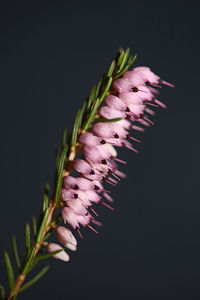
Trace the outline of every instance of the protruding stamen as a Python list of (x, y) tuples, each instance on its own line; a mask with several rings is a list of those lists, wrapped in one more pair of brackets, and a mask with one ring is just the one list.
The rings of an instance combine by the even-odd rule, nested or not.
[(136, 153), (138, 153), (138, 150), (128, 145), (126, 145), (126, 149), (127, 148), (135, 152)]
[(133, 140), (136, 142), (141, 143), (141, 141), (131, 136), (129, 137), (132, 141)]
[(116, 184), (114, 184), (108, 180), (105, 180), (105, 182), (106, 182), (112, 185), (112, 186), (116, 186)]
[(113, 202), (114, 202), (113, 198), (109, 195), (107, 193), (103, 193), (103, 195), (106, 199), (112, 203)]
[(152, 125), (154, 125), (154, 122), (150, 120), (150, 119), (145, 116), (144, 119)]
[(90, 209), (97, 217), (98, 215), (98, 214), (91, 206)]
[(158, 104), (160, 107), (165, 108), (167, 107), (165, 104), (157, 99), (156, 98), (154, 102)]
[(119, 183), (117, 181), (110, 177), (107, 178), (112, 182), (117, 185)]
[(103, 202), (105, 201), (101, 202), (101, 204), (113, 211), (114, 211), (114, 208), (109, 205), (105, 202)]
[(94, 219), (92, 219), (91, 222), (96, 225), (100, 227), (104, 226), (103, 225), (102, 223)]
[(163, 87), (157, 84), (151, 83), (151, 85), (156, 87), (160, 88)]
[(118, 158), (114, 158), (114, 160), (119, 162), (123, 164), (127, 164), (127, 162), (119, 159)]
[(139, 126), (134, 125), (133, 124), (132, 129), (142, 132), (146, 131), (144, 129), (144, 128), (139, 127)]
[(76, 228), (77, 231), (81, 239), (83, 239), (83, 236), (79, 228)]
[(176, 86), (168, 82), (161, 80), (161, 83), (173, 88)]
[(89, 228), (97, 234), (98, 234), (98, 231), (94, 229), (91, 225), (87, 225), (88, 229)]

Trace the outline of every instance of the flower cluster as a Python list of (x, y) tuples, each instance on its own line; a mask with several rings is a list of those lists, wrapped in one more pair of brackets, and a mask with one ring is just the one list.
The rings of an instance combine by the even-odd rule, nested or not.
[[(97, 112), (97, 121), (93, 123), (89, 130), (80, 134), (78, 141), (83, 156), (73, 161), (73, 170), (77, 173), (73, 176), (65, 176), (63, 180), (63, 186), (61, 194), (61, 199), (64, 204), (62, 211), (63, 221), (67, 223), (81, 235), (80, 229), (80, 225), (89, 227), (96, 232), (96, 229), (92, 227), (92, 223), (96, 225), (102, 225), (95, 218), (97, 215), (93, 207), (94, 203), (104, 205), (111, 209), (114, 209), (107, 202), (114, 202), (109, 191), (101, 184), (105, 182), (113, 186), (116, 186), (121, 177), (125, 179), (126, 175), (118, 169), (117, 163), (127, 164), (118, 158), (115, 147), (125, 147), (137, 153), (138, 151), (131, 142), (140, 143), (140, 141), (131, 135), (131, 129), (139, 131), (144, 131), (143, 126), (149, 126), (154, 124), (148, 116), (154, 115), (153, 108), (160, 106), (164, 108), (167, 106), (157, 99), (159, 93), (157, 89), (163, 84), (173, 87), (173, 85), (163, 80), (152, 72), (148, 67), (136, 67), (131, 71), (127, 71), (121, 78), (114, 80), (111, 91), (104, 100), (105, 105), (100, 107)], [(76, 241), (69, 230), (58, 227), (57, 231), (61, 232), (57, 236), (60, 242), (72, 250), (76, 250)], [(60, 253), (55, 256), (67, 262), (69, 258), (66, 253)], [(53, 246), (49, 247), (50, 252), (58, 250), (60, 246)]]

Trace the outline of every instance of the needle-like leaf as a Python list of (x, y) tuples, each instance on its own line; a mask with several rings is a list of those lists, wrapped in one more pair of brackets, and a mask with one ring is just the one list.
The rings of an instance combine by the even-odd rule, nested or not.
[(110, 77), (112, 76), (116, 65), (116, 61), (114, 59), (111, 64), (107, 73), (107, 76)]
[(104, 100), (107, 95), (108, 92), (111, 86), (113, 79), (112, 77), (109, 77), (107, 81), (107, 83), (101, 96), (100, 95), (99, 103), (101, 104)]
[(11, 290), (12, 289), (14, 288), (15, 281), (13, 269), (11, 263), (9, 256), (7, 252), (4, 252), (4, 256), (7, 272), (9, 285)]
[(45, 185), (43, 200), (42, 211), (43, 212), (47, 209), (49, 202), (49, 192), (50, 188), (48, 184)]
[(96, 112), (100, 102), (100, 100), (101, 99), (97, 98), (92, 110), (88, 118), (83, 127), (83, 130), (87, 130), (94, 118), (94, 116)]
[(33, 215), (32, 220), (32, 225), (34, 237), (36, 237), (37, 233), (37, 224), (36, 219)]
[(45, 266), (35, 277), (28, 282), (21, 286), (21, 289), (20, 287), (19, 292), (21, 292), (25, 290), (31, 286), (35, 283), (46, 274), (49, 269), (49, 266)]
[(88, 97), (87, 104), (87, 110), (89, 110), (91, 106), (92, 102), (93, 101), (95, 96), (96, 86), (93, 86), (90, 92), (89, 99)]
[(31, 239), (30, 232), (30, 228), (29, 224), (26, 224), (25, 231), (25, 243), (27, 256), (29, 255), (31, 246)]
[(21, 266), (18, 252), (17, 245), (16, 236), (13, 235), (12, 238), (12, 244), (13, 252), (16, 264), (18, 271), (20, 271)]
[(62, 146), (63, 148), (66, 144), (67, 131), (66, 127), (63, 131), (62, 140)]
[(5, 300), (5, 290), (3, 286), (1, 284), (0, 287), (0, 298), (1, 300)]
[(120, 68), (121, 64), (122, 64), (125, 53), (124, 50), (120, 49), (119, 50), (119, 56), (117, 62), (117, 67)]
[(130, 52), (130, 48), (127, 48), (127, 49), (124, 54), (123, 58), (119, 67), (118, 73), (123, 69), (129, 56)]
[(44, 254), (39, 256), (35, 259), (35, 262), (37, 262), (48, 258), (53, 256), (54, 255), (55, 255), (63, 251), (65, 249), (59, 249), (59, 250), (49, 253)]
[(47, 208), (44, 214), (42, 221), (40, 225), (40, 227), (38, 231), (36, 242), (39, 243), (41, 242), (41, 240), (43, 233), (44, 228), (49, 214), (50, 209), (48, 208)]
[(63, 149), (60, 160), (60, 163), (58, 175), (56, 188), (54, 202), (55, 200), (55, 204), (56, 202), (57, 204), (60, 199), (60, 195), (62, 184), (62, 180), (64, 164), (65, 160), (68, 147), (67, 144)]

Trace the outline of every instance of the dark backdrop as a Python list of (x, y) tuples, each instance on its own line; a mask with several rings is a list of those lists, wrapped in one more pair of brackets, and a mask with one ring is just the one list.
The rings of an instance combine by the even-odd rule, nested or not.
[(98, 208), (104, 225), (98, 236), (88, 230), (84, 231), (84, 239), (79, 241), (77, 253), (71, 253), (71, 262), (67, 264), (51, 259), (51, 271), (34, 287), (21, 294), (20, 299), (121, 299), (195, 299), (200, 298), (200, 241), (199, 237), (200, 217), (199, 190), (199, 52), (199, 6), (191, 1), (119, 1), (77, 1), (1, 1), (0, 8), (1, 36), (1, 65), (0, 69), (1, 83), (1, 145), (0, 149), (1, 155), (1, 213), (0, 220), (1, 236), (0, 281), (5, 281), (5, 273), (3, 263), (3, 250), (10, 249), (12, 232), (16, 234), (19, 240), (24, 238), (23, 230), (25, 222), (38, 213), (44, 184), (52, 181), (54, 165), (54, 147), (59, 143), (61, 130), (66, 126), (71, 129), (76, 111), (89, 92), (90, 87), (96, 82), (115, 54), (119, 46), (130, 46), (132, 51), (138, 54), (136, 65), (148, 65), (165, 79), (175, 83), (176, 89), (163, 88), (161, 98), (169, 105), (166, 111), (160, 109), (155, 119), (156, 125), (143, 135), (139, 156), (124, 150), (120, 156), (128, 159), (128, 166), (124, 169), (129, 176), (113, 193), (116, 211), (113, 213), (103, 208)]

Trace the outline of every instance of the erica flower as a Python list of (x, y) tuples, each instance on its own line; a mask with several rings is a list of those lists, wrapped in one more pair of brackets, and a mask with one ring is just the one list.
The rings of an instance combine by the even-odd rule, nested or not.
[[(54, 258), (67, 262), (70, 260), (68, 259), (70, 259), (68, 254), (63, 250), (64, 251), (62, 251), (58, 253), (53, 255)], [(47, 247), (49, 253), (51, 253), (55, 252), (59, 250), (60, 250), (64, 249), (59, 245), (55, 243), (49, 243)]]
[[(99, 108), (97, 114), (106, 121), (98, 121), (92, 124), (88, 131), (80, 134), (78, 140), (80, 146), (81, 158), (75, 159), (73, 162), (74, 175), (64, 177), (61, 199), (64, 203), (62, 214), (64, 222), (80, 233), (80, 226), (87, 226), (96, 231), (90, 224), (101, 225), (96, 219), (98, 215), (92, 206), (95, 204), (101, 204), (113, 209), (108, 203), (113, 201), (109, 191), (103, 186), (105, 183), (115, 187), (121, 179), (127, 176), (118, 169), (117, 163), (127, 164), (126, 162), (118, 158), (116, 147), (125, 147), (137, 153), (136, 144), (141, 142), (134, 137), (134, 130), (140, 131), (144, 131), (143, 126), (154, 125), (148, 115), (154, 115), (154, 108), (160, 106), (164, 108), (166, 107), (164, 103), (157, 99), (159, 91), (154, 87), (159, 88), (161, 84), (172, 85), (162, 80), (147, 67), (138, 67), (130, 71), (125, 72), (122, 78), (117, 79), (113, 82), (112, 89), (112, 93), (105, 98), (104, 105)], [(57, 229), (58, 233), (58, 240), (64, 245), (61, 232), (64, 233), (64, 229), (61, 227)], [(117, 121), (109, 122), (113, 119), (117, 119)], [(71, 242), (66, 241), (66, 245)]]

